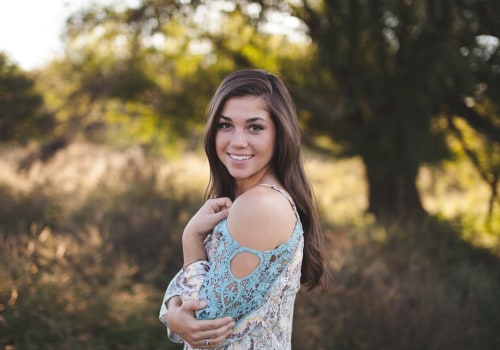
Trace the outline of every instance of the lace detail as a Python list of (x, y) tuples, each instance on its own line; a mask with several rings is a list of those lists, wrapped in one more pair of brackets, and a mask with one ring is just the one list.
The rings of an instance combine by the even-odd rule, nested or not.
[[(197, 318), (202, 319), (212, 319), (227, 316), (232, 316), (237, 325), (244, 316), (249, 314), (265, 301), (273, 285), (286, 268), (292, 259), (294, 253), (299, 245), (302, 231), (301, 225), (298, 220), (291, 237), (283, 244), (273, 250), (261, 251), (244, 247), (232, 238), (227, 227), (227, 219), (223, 219), (216, 227), (212, 233), (215, 251), (213, 256), (209, 258), (210, 269), (205, 277), (200, 293), (200, 299), (207, 300), (207, 307), (197, 312)], [(230, 267), (232, 259), (237, 255), (244, 252), (248, 252), (256, 255), (259, 259), (259, 264), (250, 274), (242, 278), (236, 278), (233, 274)]]
[[(205, 277), (199, 297), (207, 301), (207, 308), (197, 311), (197, 319), (212, 319), (227, 316), (232, 316), (237, 325), (245, 315), (248, 315), (262, 305), (268, 296), (274, 284), (292, 260), (293, 254), (297, 249), (303, 232), (299, 217), (294, 203), (288, 193), (274, 185), (262, 184), (280, 192), (286, 197), (292, 206), (297, 219), (294, 230), (290, 238), (283, 244), (272, 250), (262, 251), (241, 246), (230, 234), (227, 224), (227, 219), (223, 220), (214, 228), (211, 239), (214, 243), (212, 247), (212, 252), (209, 259), (210, 269)], [(258, 266), (247, 276), (240, 278), (236, 278), (231, 271), (231, 260), (240, 253), (251, 253), (258, 257), (259, 261)]]

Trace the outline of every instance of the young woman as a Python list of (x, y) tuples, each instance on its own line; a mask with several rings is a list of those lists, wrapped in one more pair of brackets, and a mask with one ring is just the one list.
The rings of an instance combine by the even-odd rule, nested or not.
[(277, 76), (261, 70), (240, 70), (227, 76), (216, 91), (209, 106), (204, 141), (211, 172), (210, 182), (206, 193), (207, 201), (191, 219), (184, 230), (182, 239), (184, 267), (168, 285), (160, 312), (160, 319), (167, 327), (170, 340), (186, 343), (184, 349), (203, 348), (232, 349), (290, 349), (294, 300), (301, 284), (311, 289), (321, 284), (324, 271), (321, 249), (322, 235), (310, 185), (304, 170), (301, 157), (301, 137), (294, 103), (283, 81)]

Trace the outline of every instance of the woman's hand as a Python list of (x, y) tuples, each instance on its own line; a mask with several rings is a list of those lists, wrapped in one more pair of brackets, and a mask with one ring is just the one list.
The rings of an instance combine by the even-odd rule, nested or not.
[(224, 197), (219, 197), (221, 198), (209, 199), (205, 203), (191, 219), (184, 230), (184, 234), (199, 235), (202, 241), (210, 231), (214, 228), (217, 223), (228, 216), (228, 210), (232, 204), (231, 199)]
[(195, 316), (195, 311), (206, 306), (205, 302), (197, 300), (183, 302), (178, 295), (169, 300), (168, 305), (167, 320), (170, 330), (182, 337), (184, 341), (194, 348), (201, 348), (206, 349), (216, 347), (222, 344), (223, 341), (231, 334), (234, 323), (230, 317), (226, 317), (213, 320), (197, 320)]
[(211, 232), (217, 223), (228, 216), (229, 209), (233, 202), (228, 197), (222, 197), (208, 200), (205, 203), (191, 219), (188, 223), (184, 231), (182, 239), (184, 260), (184, 264), (197, 260), (206, 258), (206, 254), (204, 249), (203, 242), (209, 232)]

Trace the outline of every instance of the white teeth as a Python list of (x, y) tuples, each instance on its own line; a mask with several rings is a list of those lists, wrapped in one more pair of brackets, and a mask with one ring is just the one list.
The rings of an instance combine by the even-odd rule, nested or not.
[(229, 155), (232, 159), (240, 161), (245, 160), (247, 160), (251, 158), (253, 156), (247, 155), (237, 155), (231, 154)]

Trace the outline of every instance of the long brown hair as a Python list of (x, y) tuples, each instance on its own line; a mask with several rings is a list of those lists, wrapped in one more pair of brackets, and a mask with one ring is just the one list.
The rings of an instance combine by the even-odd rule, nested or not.
[(303, 166), (301, 154), (301, 136), (294, 102), (284, 82), (277, 76), (262, 70), (247, 69), (234, 72), (224, 79), (215, 93), (208, 107), (204, 141), (205, 150), (210, 166), (210, 181), (207, 188), (206, 197), (229, 197), (234, 199), (235, 193), (235, 181), (218, 157), (216, 152), (215, 143), (218, 119), (226, 101), (232, 97), (253, 96), (259, 96), (264, 100), (276, 128), (276, 141), (275, 150), (272, 161), (274, 172), (286, 190), (292, 197), (297, 207), (304, 230), (304, 251), (302, 268), (301, 283), (310, 289), (322, 284), (324, 269), (322, 249), (322, 234), (312, 189)]

